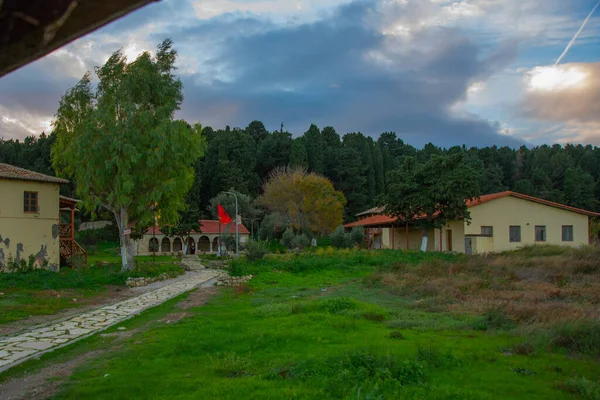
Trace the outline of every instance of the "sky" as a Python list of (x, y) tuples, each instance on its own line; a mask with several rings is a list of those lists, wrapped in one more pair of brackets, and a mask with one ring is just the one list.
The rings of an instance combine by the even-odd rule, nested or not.
[(279, 129), (281, 123), (297, 137), (311, 125), (335, 127), (338, 133), (359, 132), (375, 137), (390, 130), (409, 143), (419, 147), (429, 142), (446, 147), (454, 145), (481, 146), (509, 146), (576, 143), (600, 145), (600, 6), (581, 29), (598, 0), (163, 0), (136, 11), (0, 79), (0, 138), (20, 138), (49, 131), (61, 96), (89, 70), (104, 63), (113, 52), (120, 49), (132, 60), (143, 51), (153, 51), (164, 38), (172, 38), (179, 53), (178, 74), (183, 83), (185, 99), (176, 117), (215, 128), (247, 126), (253, 119), (263, 121), (269, 130)]

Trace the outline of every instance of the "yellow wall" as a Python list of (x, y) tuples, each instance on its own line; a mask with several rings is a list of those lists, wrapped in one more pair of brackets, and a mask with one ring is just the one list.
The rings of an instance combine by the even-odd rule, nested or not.
[(471, 254), (483, 254), (487, 253), (494, 252), (494, 243), (492, 237), (482, 236), (468, 236), (471, 240)]
[[(0, 263), (7, 261), (10, 255), (14, 260), (18, 257), (27, 260), (30, 255), (38, 256), (40, 260), (37, 264), (43, 264), (42, 259), (46, 259), (51, 267), (58, 268), (60, 263), (59, 246), (59, 184), (0, 179), (0, 235), (2, 239), (0, 246)], [(39, 212), (30, 214), (24, 212), (24, 191), (38, 192), (38, 198)], [(9, 245), (4, 244), (9, 239)]]
[[(461, 253), (465, 253), (465, 230), (463, 221), (451, 221), (446, 224), (442, 229), (442, 251), (449, 251)], [(435, 234), (436, 243), (434, 248), (439, 251), (440, 249), (440, 231), (436, 229)], [(452, 232), (452, 246), (451, 251), (448, 247), (447, 236), (450, 229)]]
[[(550, 244), (572, 246), (587, 245), (589, 240), (587, 216), (564, 210), (513, 197), (504, 197), (473, 207), (469, 209), (472, 221), (470, 225), (465, 223), (465, 234), (480, 235), (482, 226), (493, 226), (493, 251), (497, 252), (516, 249), (525, 245), (542, 244)], [(521, 243), (511, 243), (509, 239), (509, 226), (521, 226)], [(546, 225), (547, 242), (535, 242), (535, 225)], [(573, 225), (574, 242), (562, 242), (562, 225)]]
[[(409, 250), (420, 250), (422, 238), (422, 230), (409, 227), (408, 240), (409, 240), (408, 247)], [(394, 227), (394, 242), (393, 249), (398, 250), (406, 250), (406, 232), (405, 227)], [(427, 251), (435, 251), (439, 250), (439, 244), (436, 249), (435, 230), (428, 230), (428, 238)], [(384, 242), (388, 245), (383, 247), (392, 249), (391, 234), (391, 228), (388, 228), (390, 238), (388, 242)]]

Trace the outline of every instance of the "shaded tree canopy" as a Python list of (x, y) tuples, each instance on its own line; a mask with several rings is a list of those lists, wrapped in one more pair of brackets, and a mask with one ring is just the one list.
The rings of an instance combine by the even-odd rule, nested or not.
[(406, 221), (411, 221), (416, 218), (425, 228), (433, 227), (438, 228), (446, 225), (447, 221), (461, 219), (470, 220), (470, 216), (465, 199), (471, 199), (477, 197), (480, 193), (478, 181), (474, 178), (475, 172), (471, 166), (464, 162), (465, 155), (462, 151), (453, 154), (445, 155), (434, 154), (425, 161), (419, 162), (416, 158), (407, 157), (404, 163), (399, 169), (389, 172), (387, 176), (389, 191), (385, 197), (386, 213)]

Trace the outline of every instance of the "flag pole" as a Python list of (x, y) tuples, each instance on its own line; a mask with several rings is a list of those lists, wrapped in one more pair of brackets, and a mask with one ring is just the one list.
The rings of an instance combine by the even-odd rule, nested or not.
[(239, 258), (239, 246), (238, 248), (239, 241), (238, 220), (238, 196), (233, 192), (226, 191), (225, 193), (233, 195), (235, 198), (235, 218), (236, 238), (236, 258)]

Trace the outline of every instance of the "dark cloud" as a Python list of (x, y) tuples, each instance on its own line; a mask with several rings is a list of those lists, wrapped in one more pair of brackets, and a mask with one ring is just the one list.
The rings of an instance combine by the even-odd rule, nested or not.
[[(360, 2), (341, 7), (329, 18), (313, 23), (287, 27), (274, 27), (244, 35), (228, 36), (217, 54), (204, 65), (218, 73), (219, 79), (209, 83), (200, 83), (192, 77), (184, 78), (186, 99), (182, 113), (185, 118), (196, 119), (211, 125), (243, 126), (253, 119), (261, 119), (274, 129), (282, 120), (289, 129), (301, 134), (312, 123), (335, 126), (340, 132), (359, 131), (374, 135), (392, 130), (417, 145), (431, 141), (441, 145), (463, 144), (476, 145), (500, 144), (519, 145), (521, 141), (498, 134), (497, 124), (473, 117), (459, 117), (450, 112), (450, 107), (465, 97), (468, 86), (475, 81), (484, 79), (514, 59), (516, 44), (510, 43), (485, 52), (458, 29), (435, 27), (421, 30), (410, 41), (381, 34), (371, 22), (384, 16), (378, 16), (373, 3)], [(201, 24), (196, 33), (192, 28), (186, 28), (186, 34), (193, 38), (201, 32), (214, 32), (219, 27), (213, 22)], [(243, 24), (254, 27), (260, 23), (246, 19)]]
[[(181, 56), (181, 76), (184, 83), (185, 100), (179, 117), (217, 127), (246, 125), (250, 120), (261, 119), (273, 130), (283, 121), (290, 131), (300, 135), (312, 123), (335, 126), (339, 132), (361, 131), (375, 136), (384, 131), (394, 131), (412, 144), (420, 145), (430, 141), (440, 145), (519, 145), (522, 141), (499, 134), (497, 124), (475, 116), (459, 116), (451, 110), (453, 105), (465, 99), (468, 85), (486, 78), (505, 67), (516, 56), (516, 44), (507, 42), (491, 49), (471, 40), (468, 32), (455, 28), (411, 26), (411, 38), (381, 34), (382, 27), (399, 17), (407, 24), (430, 11), (415, 0), (382, 12), (381, 0), (359, 1), (342, 6), (316, 22), (281, 25), (268, 20), (237, 14), (228, 14), (206, 20), (196, 20), (191, 2), (164, 2), (144, 8), (103, 29), (96, 34), (65, 48), (76, 55), (85, 54), (84, 61), (67, 54), (46, 58), (0, 80), (0, 105), (28, 109), (30, 114), (51, 115), (55, 113), (61, 95), (77, 82), (84, 70), (98, 64), (98, 58), (127, 45), (128, 39), (147, 28), (144, 38), (154, 45), (168, 36), (173, 38)], [(122, 43), (111, 49), (115, 37), (123, 37)], [(167, 22), (171, 23), (168, 29), (151, 29)], [(85, 53), (81, 42), (93, 47)], [(78, 62), (86, 66), (74, 68)], [(103, 35), (111, 37), (104, 42)]]

